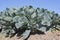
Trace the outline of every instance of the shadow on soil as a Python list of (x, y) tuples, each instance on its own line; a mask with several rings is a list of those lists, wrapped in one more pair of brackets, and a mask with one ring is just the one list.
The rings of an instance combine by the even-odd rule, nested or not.
[[(11, 38), (15, 36), (17, 34), (18, 39), (21, 38), (21, 34), (23, 34), (23, 32), (27, 29), (20, 29), (16, 31), (17, 32), (13, 34), (9, 37)], [(36, 34), (41, 35), (39, 34), (44, 35), (45, 33), (37, 30), (36, 32), (31, 32), (28, 38), (24, 39), (27, 40), (30, 36), (31, 35), (35, 35)]]

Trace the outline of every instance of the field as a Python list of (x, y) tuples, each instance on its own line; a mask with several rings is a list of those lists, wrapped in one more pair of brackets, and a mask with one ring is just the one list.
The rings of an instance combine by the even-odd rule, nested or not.
[[(6, 8), (5, 11), (2, 11), (0, 12), (0, 32), (2, 33), (0, 34), (0, 40), (60, 40), (60, 15), (54, 12), (54, 11), (49, 11), (49, 10), (42, 8), (41, 9), (40, 8), (36, 8), (36, 9), (32, 7), (31, 5), (30, 6), (25, 6), (21, 8), (12, 8), (11, 10), (10, 8)], [(9, 38), (10, 37), (13, 36), (12, 38)], [(8, 36), (7, 38), (4, 37)], [(42, 31), (43, 33), (41, 33)], [(59, 30), (57, 31), (57, 30)], [(14, 35), (16, 35), (14, 36)], [(52, 32), (51, 32), (52, 31)], [(44, 34), (43, 34), (44, 33)], [(2, 34), (3, 34), (3, 35)], [(19, 35), (18, 35), (19, 34)], [(17, 35), (18, 35), (18, 36)], [(20, 38), (19, 38), (20, 37)], [(28, 38), (28, 39), (27, 38)]]

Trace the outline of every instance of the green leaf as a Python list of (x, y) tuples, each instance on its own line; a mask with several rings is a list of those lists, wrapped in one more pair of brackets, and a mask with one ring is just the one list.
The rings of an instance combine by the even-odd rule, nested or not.
[(22, 27), (23, 26), (23, 22), (19, 22), (15, 24), (15, 25), (17, 29)]
[(56, 27), (59, 31), (60, 29), (60, 25), (57, 25), (57, 27)]
[(12, 21), (13, 18), (11, 17), (5, 17), (4, 20), (7, 21)]
[(0, 20), (1, 25), (2, 24), (6, 24), (6, 21)]
[(18, 20), (20, 17), (19, 16), (16, 16), (13, 18), (13, 22), (18, 22)]
[(6, 34), (10, 31), (9, 30), (5, 30), (3, 29), (1, 33), (2, 33), (5, 37), (10, 35)]
[(2, 20), (4, 18), (0, 16), (0, 20)]
[(10, 34), (14, 34), (15, 32), (15, 30), (11, 29), (10, 30)]
[(51, 25), (51, 21), (52, 21), (49, 15), (45, 13), (42, 17), (42, 21), (41, 24), (50, 26)]
[(46, 32), (46, 27), (41, 27), (39, 28), (36, 29), (43, 32)]
[(19, 22), (28, 22), (27, 18), (24, 16), (23, 16), (19, 18), (18, 21)]
[(36, 17), (36, 13), (34, 12), (31, 16), (32, 18)]
[(28, 39), (29, 33), (30, 35), (31, 30), (27, 30), (22, 34), (24, 39), (25, 40), (27, 37)]

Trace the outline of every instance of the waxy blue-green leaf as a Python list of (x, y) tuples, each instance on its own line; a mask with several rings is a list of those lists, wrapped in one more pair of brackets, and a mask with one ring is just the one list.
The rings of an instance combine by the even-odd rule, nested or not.
[(23, 22), (19, 22), (15, 24), (16, 28), (18, 29), (22, 27), (23, 26)]
[(13, 18), (11, 17), (5, 17), (4, 20), (7, 21), (12, 21)]
[(49, 15), (45, 13), (42, 17), (42, 23), (43, 25), (47, 25), (50, 26), (51, 25), (51, 21), (52, 21)]
[(44, 32), (46, 32), (46, 27), (40, 27), (42, 28), (37, 28), (37, 30)]
[(0, 20), (2, 20), (4, 18), (0, 16)]
[(23, 35), (23, 39), (25, 40), (29, 35), (31, 31), (32, 30), (27, 30), (21, 35)]
[(18, 22), (18, 20), (20, 17), (19, 16), (15, 16), (14, 18), (13, 16), (13, 22)]
[(36, 17), (36, 13), (34, 12), (31, 16), (32, 18)]

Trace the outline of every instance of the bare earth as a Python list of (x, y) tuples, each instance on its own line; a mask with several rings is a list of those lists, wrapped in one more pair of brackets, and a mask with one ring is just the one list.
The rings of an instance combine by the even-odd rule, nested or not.
[[(52, 32), (48, 32), (50, 31), (46, 32), (44, 35), (40, 34), (39, 36), (39, 34), (31, 35), (28, 40), (60, 40), (60, 31)], [(16, 37), (8, 38), (10, 37), (7, 38), (3, 37), (1, 33), (0, 36), (0, 40), (23, 40), (23, 38), (18, 39), (18, 37), (14, 36)]]

